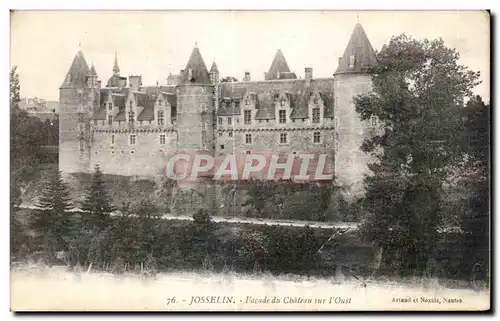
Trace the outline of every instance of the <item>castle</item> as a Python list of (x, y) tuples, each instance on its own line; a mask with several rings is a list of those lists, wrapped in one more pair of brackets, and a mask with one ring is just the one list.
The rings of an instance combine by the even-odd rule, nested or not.
[(374, 131), (378, 120), (361, 121), (353, 103), (353, 97), (371, 90), (370, 70), (376, 60), (375, 53), (361, 24), (357, 23), (342, 57), (338, 61), (338, 67), (330, 78), (314, 78), (312, 68), (305, 68), (305, 76), (301, 78), (291, 71), (281, 50), (278, 50), (264, 80), (252, 81), (249, 73), (245, 73), (243, 80), (235, 82), (221, 82), (218, 68), (215, 62), (207, 69), (199, 49), (195, 46), (185, 68), (179, 75), (169, 76), (166, 86), (143, 86), (141, 76), (133, 75), (128, 78), (121, 76), (116, 54), (112, 75), (105, 86), (101, 85), (93, 65), (89, 68), (81, 50), (77, 53), (60, 89), (60, 123), (59, 166), (62, 173), (91, 172), (97, 163), (106, 174), (142, 177), (161, 177), (167, 153), (180, 149), (208, 150), (217, 155), (228, 153), (250, 153), (256, 149), (265, 149), (277, 153), (291, 153), (306, 151), (329, 154), (333, 163), (336, 183), (355, 193), (361, 192), (363, 175), (368, 171), (369, 156), (359, 150), (363, 140)]

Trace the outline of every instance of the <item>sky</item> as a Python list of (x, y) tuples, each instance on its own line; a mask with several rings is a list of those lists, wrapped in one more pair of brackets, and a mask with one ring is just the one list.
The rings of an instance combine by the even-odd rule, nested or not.
[(379, 50), (394, 36), (405, 33), (417, 39), (431, 39), (442, 38), (448, 47), (456, 48), (460, 55), (460, 63), (481, 74), (482, 83), (474, 89), (474, 93), (483, 96), (484, 101), (490, 101), (490, 26), (488, 13), (477, 11), (16, 11), (11, 14), (11, 66), (18, 66), (22, 97), (37, 97), (48, 100), (58, 100), (60, 87), (76, 53), (81, 49), (89, 66), (93, 63), (104, 85), (111, 75), (116, 51), (122, 76), (142, 75), (143, 85), (165, 84), (169, 74), (178, 74), (185, 66), (196, 42), (208, 69), (214, 60), (218, 66), (221, 77), (232, 76), (242, 80), (245, 71), (250, 72), (252, 80), (262, 80), (278, 48), (282, 50), (290, 68), (299, 77), (304, 77), (304, 67), (313, 67), (313, 77), (331, 77), (346, 46), (355, 24), (359, 20), (375, 50)]

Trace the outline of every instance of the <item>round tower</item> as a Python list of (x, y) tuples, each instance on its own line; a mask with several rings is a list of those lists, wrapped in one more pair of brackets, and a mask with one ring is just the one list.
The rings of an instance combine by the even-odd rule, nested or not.
[[(213, 86), (210, 75), (207, 69), (200, 52), (196, 45), (176, 87), (177, 105), (177, 117), (178, 151), (186, 151), (191, 155), (195, 155), (199, 153), (214, 155), (214, 123)], [(191, 180), (178, 184), (179, 188), (186, 190), (193, 190), (197, 191), (199, 195), (204, 195), (204, 204), (198, 204), (192, 205), (197, 207), (212, 208), (214, 201), (213, 183), (210, 177), (202, 177), (195, 180)]]
[(80, 50), (75, 56), (72, 63), (60, 88), (59, 105), (59, 170), (65, 173), (88, 172), (90, 161), (90, 120), (92, 113), (88, 108), (89, 96), (88, 78), (90, 71), (84, 57)]
[(372, 133), (370, 122), (362, 121), (355, 109), (354, 97), (371, 91), (372, 84), (370, 70), (377, 60), (374, 51), (361, 25), (357, 22), (343, 56), (339, 58), (339, 64), (334, 76), (334, 105), (335, 127), (335, 171), (336, 181), (345, 192), (345, 197), (350, 200), (364, 194), (363, 183), (364, 175), (370, 172), (367, 165), (372, 161), (370, 156), (361, 150), (362, 142)]

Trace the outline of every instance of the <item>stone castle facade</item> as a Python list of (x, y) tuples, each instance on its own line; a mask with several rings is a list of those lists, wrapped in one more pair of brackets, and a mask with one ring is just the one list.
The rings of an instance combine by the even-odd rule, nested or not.
[(254, 150), (267, 150), (282, 154), (300, 152), (327, 153), (334, 169), (336, 183), (355, 193), (361, 190), (363, 176), (368, 170), (369, 157), (360, 150), (361, 142), (373, 132), (378, 120), (361, 121), (353, 103), (353, 97), (371, 90), (370, 69), (375, 62), (375, 54), (362, 26), (357, 23), (336, 70), (330, 78), (314, 78), (312, 68), (305, 68), (305, 77), (299, 78), (290, 70), (282, 51), (278, 50), (264, 80), (252, 81), (249, 73), (245, 73), (243, 81), (222, 83), (215, 61), (208, 71), (197, 46), (193, 51), (185, 68), (179, 75), (169, 76), (166, 86), (143, 86), (141, 76), (121, 77), (116, 55), (112, 75), (103, 87), (93, 66), (89, 67), (81, 51), (77, 53), (60, 89), (60, 123), (59, 168), (64, 173), (91, 172), (98, 163), (104, 173), (138, 177), (158, 177), (163, 175), (167, 154), (180, 149), (208, 150), (215, 155), (250, 153)]

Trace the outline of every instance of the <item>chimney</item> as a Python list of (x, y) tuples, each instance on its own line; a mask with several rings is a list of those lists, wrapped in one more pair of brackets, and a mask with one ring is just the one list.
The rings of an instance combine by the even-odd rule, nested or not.
[(142, 76), (138, 75), (132, 75), (130, 76), (129, 77), (129, 84), (132, 91), (138, 91), (139, 89), (142, 85)]
[(306, 67), (305, 70), (305, 81), (306, 87), (309, 87), (313, 76), (313, 69), (309, 67)]
[(97, 83), (97, 88), (101, 88), (101, 84), (102, 84), (101, 80), (98, 80)]
[(251, 72), (245, 72), (244, 79), (243, 81), (249, 82), (251, 80), (250, 73)]
[(182, 78), (184, 75), (184, 70), (182, 70), (184, 69), (180, 70), (180, 77)]
[(267, 80), (267, 72), (264, 72), (264, 79)]
[(119, 87), (122, 88), (126, 87), (127, 83), (127, 78), (125, 77), (120, 77), (119, 80)]

